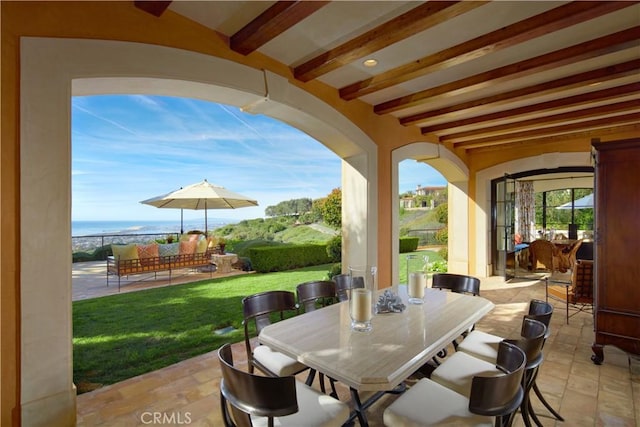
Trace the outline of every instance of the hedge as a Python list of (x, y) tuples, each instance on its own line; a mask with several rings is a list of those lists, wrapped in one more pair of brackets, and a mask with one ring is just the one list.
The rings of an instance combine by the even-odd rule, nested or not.
[(274, 247), (256, 247), (249, 249), (249, 256), (254, 271), (261, 273), (289, 270), (309, 266), (327, 264), (332, 262), (327, 253), (326, 245), (322, 244), (307, 244), (305, 245), (285, 245)]
[(399, 251), (400, 253), (404, 253), (413, 252), (417, 250), (419, 239), (418, 237), (402, 237), (400, 238), (399, 247)]

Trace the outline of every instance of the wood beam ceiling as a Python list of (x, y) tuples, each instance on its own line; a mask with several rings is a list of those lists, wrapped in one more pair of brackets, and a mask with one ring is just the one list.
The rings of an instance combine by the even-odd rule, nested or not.
[(138, 0), (134, 1), (135, 8), (136, 7), (154, 16), (159, 17), (163, 14), (172, 2), (173, 1), (139, 1)]
[(640, 95), (640, 83), (631, 83), (627, 84), (572, 96), (501, 111), (493, 113), (476, 116), (470, 118), (455, 120), (421, 128), (423, 133), (428, 133), (447, 134), (447, 131), (451, 131), (465, 126), (474, 125), (488, 125), (508, 119), (516, 118), (525, 115), (539, 112), (548, 113), (561, 109), (584, 106), (598, 102), (613, 100), (620, 97), (628, 95)]
[[(430, 32), (437, 33), (443, 28), (458, 31), (456, 18), (466, 13), (481, 14), (488, 1), (427, 1), (381, 24), (375, 20), (389, 11), (384, 9), (369, 21), (358, 21), (359, 28), (368, 28), (358, 35), (336, 34), (335, 39), (343, 41), (336, 47), (310, 44), (308, 52), (297, 52), (301, 65), (287, 64), (298, 81), (307, 82), (331, 73), (323, 82), (330, 85), (332, 81), (353, 82), (345, 86), (334, 88), (343, 100), (348, 101), (375, 94), (377, 104), (370, 106), (377, 115), (395, 114), (402, 125), (419, 127), (421, 132), (436, 138), (444, 145), (457, 151), (481, 151), (532, 144), (564, 141), (616, 132), (636, 131), (640, 126), (640, 54), (640, 23), (617, 12), (631, 6), (636, 14), (638, 1), (573, 1), (516, 22), (506, 19), (503, 27), (432, 54), (418, 53), (403, 56), (404, 40), (415, 36), (428, 41)], [(277, 37), (287, 37), (290, 29), (320, 31), (317, 19), (307, 19), (331, 1), (277, 1), (257, 16), (250, 12), (243, 27), (229, 37), (229, 47), (236, 52), (246, 55), (257, 50)], [(393, 64), (386, 64), (384, 71), (363, 80), (353, 81), (354, 63), (384, 49), (389, 51)], [(588, 23), (597, 18), (598, 29), (604, 23), (605, 31), (594, 31), (594, 39), (583, 41), (584, 37), (576, 36), (577, 44), (565, 46), (570, 34), (582, 34), (576, 25)], [(412, 80), (453, 67), (458, 79), (430, 87), (424, 87), (426, 79)], [(134, 1), (136, 7), (158, 17), (166, 11), (172, 1)], [(556, 49), (534, 50), (534, 40), (563, 30)], [(202, 2), (203, 7), (212, 7), (215, 13), (239, 9), (222, 7), (216, 2)], [(483, 66), (495, 52), (500, 65), (488, 70)], [(200, 7), (198, 2), (183, 10), (192, 13)], [(323, 9), (323, 17), (333, 14), (333, 9)], [(312, 57), (310, 53), (325, 48), (323, 53)]]
[(340, 89), (340, 95), (343, 99), (350, 100), (420, 77), (433, 72), (443, 70), (497, 51), (508, 48), (544, 35), (611, 12), (629, 6), (629, 2), (585, 2), (577, 1), (553, 9), (468, 41), (444, 50), (361, 81), (351, 84)]
[[(552, 52), (455, 81), (375, 105), (374, 111), (379, 114), (385, 114), (428, 103), (442, 98), (465, 93), (495, 84), (504, 82), (532, 75), (539, 72), (579, 62), (588, 59), (624, 50), (634, 46), (640, 46), (640, 25), (626, 30), (605, 36)], [(412, 116), (401, 119), (402, 124), (407, 125), (418, 123)]]
[(244, 27), (231, 36), (230, 41), (230, 48), (235, 51), (245, 55), (249, 54), (262, 46), (274, 38), (314, 13), (330, 2), (326, 1), (278, 1)]
[[(543, 83), (521, 88), (490, 96), (460, 103), (455, 105), (425, 112), (419, 114), (421, 121), (437, 117), (451, 117), (463, 111), (477, 111), (489, 105), (503, 105), (535, 95), (537, 96), (557, 94), (570, 89), (592, 84), (600, 83), (636, 74), (640, 68), (640, 59), (637, 59), (589, 71)], [(411, 119), (416, 120), (417, 116)]]
[(420, 32), (442, 23), (475, 8), (482, 6), (486, 1), (440, 1), (425, 3), (369, 31), (294, 68), (294, 74), (296, 79), (306, 82), (391, 45)]

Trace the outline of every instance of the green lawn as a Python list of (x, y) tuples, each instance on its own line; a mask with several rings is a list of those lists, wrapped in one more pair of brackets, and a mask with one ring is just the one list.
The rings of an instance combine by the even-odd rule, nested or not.
[[(215, 350), (225, 343), (243, 341), (241, 300), (245, 296), (269, 290), (287, 290), (294, 291), (297, 284), (308, 281), (326, 279), (330, 265), (324, 265), (283, 272), (245, 275), (209, 280), (188, 284), (153, 289), (73, 302), (73, 322), (74, 382), (81, 393), (102, 385), (107, 385), (170, 365), (185, 359)], [(232, 325), (236, 331), (218, 336), (215, 331)], [(406, 275), (404, 265), (405, 254), (400, 254), (400, 276)], [(437, 254), (429, 253), (430, 259), (434, 261)]]

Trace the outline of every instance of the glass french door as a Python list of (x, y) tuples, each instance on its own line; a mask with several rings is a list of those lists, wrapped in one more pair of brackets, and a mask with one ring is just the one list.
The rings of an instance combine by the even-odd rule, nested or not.
[(516, 273), (516, 263), (514, 247), (515, 217), (515, 210), (516, 190), (515, 179), (505, 175), (502, 179), (495, 181), (494, 225), (493, 229), (494, 265), (494, 274), (504, 276), (506, 280), (515, 277)]

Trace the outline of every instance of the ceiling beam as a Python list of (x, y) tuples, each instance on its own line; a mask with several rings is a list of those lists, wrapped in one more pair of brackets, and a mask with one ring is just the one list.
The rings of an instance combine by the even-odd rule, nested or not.
[(613, 65), (542, 83), (522, 88), (465, 102), (459, 104), (428, 111), (411, 116), (410, 120), (422, 121), (438, 117), (450, 117), (458, 115), (463, 111), (471, 112), (479, 110), (491, 104), (495, 105), (503, 105), (528, 98), (532, 95), (540, 96), (553, 94), (591, 84), (595, 84), (631, 75), (637, 74), (640, 67), (640, 58), (622, 63)]
[(511, 133), (494, 137), (490, 137), (480, 138), (469, 141), (454, 144), (454, 148), (475, 148), (490, 145), (497, 145), (501, 144), (546, 136), (550, 136), (580, 131), (586, 131), (610, 127), (616, 125), (640, 124), (640, 111), (628, 114), (608, 117), (585, 121), (562, 125), (534, 129), (530, 130)]
[(138, 0), (134, 1), (135, 8), (136, 7), (154, 16), (159, 17), (163, 14), (172, 2), (173, 1), (139, 1)]
[(294, 75), (296, 79), (306, 82), (382, 49), (451, 19), (468, 11), (481, 6), (488, 1), (436, 1), (434, 2), (427, 2), (339, 46), (321, 54), (294, 68)]
[(452, 47), (372, 77), (341, 88), (339, 92), (341, 97), (346, 100), (354, 99), (431, 73), (449, 68), (519, 44), (547, 34), (594, 18), (634, 4), (634, 2), (615, 2), (611, 1), (603, 2), (590, 2), (576, 1), (553, 9)]
[(295, 25), (329, 3), (329, 1), (278, 1), (230, 37), (230, 48), (235, 51), (244, 55), (247, 55), (259, 48), (277, 36)]
[(509, 150), (522, 150), (532, 145), (551, 144), (560, 144), (567, 141), (578, 140), (590, 140), (594, 137), (602, 137), (608, 135), (618, 135), (627, 134), (635, 132), (640, 132), (640, 124), (630, 124), (632, 125), (613, 126), (601, 129), (576, 132), (538, 138), (522, 141), (511, 142), (497, 145), (488, 145), (480, 147), (468, 148), (465, 150), (473, 150), (474, 154), (478, 153)]
[[(431, 102), (440, 99), (454, 96), (483, 88), (498, 83), (502, 83), (566, 65), (612, 53), (640, 45), (640, 25), (629, 29), (575, 45), (542, 55), (481, 73), (462, 79), (391, 100), (374, 106), (374, 111), (379, 114), (385, 114)], [(412, 124), (404, 121), (403, 124)]]
[(517, 130), (523, 130), (578, 120), (599, 118), (620, 113), (628, 113), (640, 111), (640, 100), (635, 99), (626, 101), (589, 108), (552, 115), (487, 127), (479, 129), (455, 133), (440, 137), (440, 142), (446, 142), (459, 143), (468, 140), (472, 140), (482, 136), (497, 136)]
[[(628, 84), (600, 90), (572, 96), (501, 111), (468, 118), (451, 121), (423, 127), (421, 129), (423, 134), (449, 130), (479, 123), (489, 124), (522, 115), (546, 111), (551, 112), (559, 109), (579, 106), (601, 101), (606, 101), (627, 95), (631, 95), (640, 92), (640, 83), (631, 83)], [(404, 124), (404, 118), (400, 121)]]

